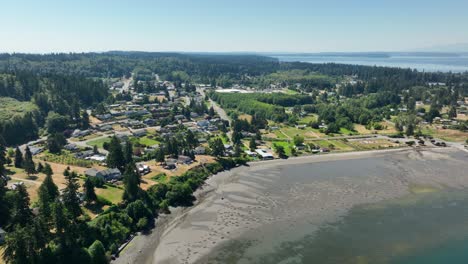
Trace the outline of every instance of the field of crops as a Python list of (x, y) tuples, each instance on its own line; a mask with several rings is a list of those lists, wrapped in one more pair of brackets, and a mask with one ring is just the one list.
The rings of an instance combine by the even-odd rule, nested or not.
[(81, 167), (85, 167), (89, 168), (97, 162), (94, 161), (75, 158), (72, 153), (62, 153), (58, 155), (50, 153), (44, 153), (38, 158), (44, 161), (57, 163)]

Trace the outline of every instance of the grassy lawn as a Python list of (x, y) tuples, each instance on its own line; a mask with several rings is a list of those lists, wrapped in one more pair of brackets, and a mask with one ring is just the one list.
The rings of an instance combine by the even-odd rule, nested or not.
[(38, 109), (33, 103), (29, 102), (22, 102), (10, 97), (0, 97), (0, 121), (3, 120), (7, 120), (12, 118), (15, 116), (23, 116), (26, 112), (31, 112)]
[(298, 92), (290, 89), (287, 89), (285, 90), (284, 91), (285, 94), (293, 95), (298, 94)]
[(151, 178), (153, 180), (157, 182), (163, 183), (167, 182), (168, 178), (166, 174), (164, 173), (160, 173), (155, 176)]
[(152, 139), (147, 136), (139, 138), (139, 143), (142, 145), (148, 146), (152, 146), (160, 143), (159, 141)]
[(359, 133), (352, 131), (348, 129), (342, 127), (341, 129), (340, 127), (340, 133), (346, 135), (355, 135), (359, 134)]
[(304, 129), (299, 129), (295, 127), (289, 126), (281, 128), (282, 133), (283, 132), (292, 139), (293, 137), (297, 135), (301, 136), (305, 138), (313, 138), (324, 137), (325, 135), (321, 133), (317, 130), (308, 127)]
[(375, 133), (380, 134), (392, 134), (397, 133), (397, 131), (392, 123), (391, 123), (387, 121), (383, 121), (379, 123), (385, 128), (382, 130), (368, 130), (364, 125), (358, 124), (354, 124), (354, 127), (356, 131), (360, 134), (371, 134)]
[(351, 140), (347, 143), (358, 150), (364, 150), (383, 149), (397, 147), (404, 145), (402, 144), (397, 144), (385, 139), (364, 139), (360, 140)]
[(287, 136), (280, 131), (282, 130), (276, 130), (272, 132), (276, 135), (277, 138), (282, 139), (287, 139)]
[(104, 188), (96, 188), (96, 194), (101, 197), (106, 199), (114, 204), (119, 204), (122, 200), (123, 192), (125, 192), (121, 188), (106, 184), (105, 186), (104, 184)]
[(298, 122), (300, 124), (308, 124), (313, 121), (316, 121), (317, 119), (317, 115), (313, 114), (311, 114), (299, 119)]
[(291, 148), (293, 148), (293, 144), (285, 141), (273, 141), (275, 142), (271, 142), (271, 147), (275, 152), (274, 147), (274, 145), (283, 146), (286, 154), (287, 156), (291, 156)]
[(354, 148), (346, 143), (344, 140), (329, 140), (330, 144), (332, 144), (336, 147), (333, 147), (337, 150), (346, 151), (350, 151), (354, 150)]
[(87, 142), (88, 145), (93, 146), (98, 146), (98, 148), (103, 148), (103, 144), (107, 142), (109, 142), (112, 140), (108, 137), (103, 137), (105, 138), (101, 138)]
[(439, 138), (443, 140), (454, 142), (466, 142), (464, 141), (468, 139), (468, 132), (464, 132), (459, 130), (450, 129), (446, 129), (436, 128), (432, 126), (424, 126), (421, 130), (423, 134), (425, 134), (430, 135), (436, 138)]

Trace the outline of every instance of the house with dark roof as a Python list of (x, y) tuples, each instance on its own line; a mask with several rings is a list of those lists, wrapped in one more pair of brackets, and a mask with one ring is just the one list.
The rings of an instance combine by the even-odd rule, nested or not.
[(202, 146), (198, 146), (200, 147), (196, 147), (194, 150), (194, 154), (199, 155), (204, 155), (206, 152), (206, 148)]
[(6, 234), (7, 234), (5, 230), (0, 227), (0, 245), (4, 243), (5, 241)]
[(119, 180), (122, 178), (122, 174), (121, 173), (118, 169), (114, 168), (103, 170), (98, 171), (97, 169), (93, 168), (90, 169), (85, 171), (85, 175), (89, 177), (95, 177), (100, 178), (107, 181), (115, 180)]
[(137, 129), (139, 130), (135, 130), (132, 132), (133, 136), (138, 137), (142, 137), (146, 135), (147, 134), (147, 130), (145, 129)]
[(191, 158), (187, 156), (180, 155), (179, 157), (178, 155), (177, 163), (182, 164), (191, 164), (193, 162), (192, 158)]

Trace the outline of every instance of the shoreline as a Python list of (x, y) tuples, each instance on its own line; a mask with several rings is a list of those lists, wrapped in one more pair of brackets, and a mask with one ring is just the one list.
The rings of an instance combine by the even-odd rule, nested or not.
[[(180, 226), (193, 211), (202, 210), (197, 208), (201, 205), (205, 206), (218, 196), (224, 199), (224, 192), (219, 188), (233, 181), (234, 176), (247, 171), (251, 173), (276, 167), (282, 167), (312, 163), (329, 162), (376, 157), (391, 153), (400, 153), (416, 151), (430, 151), (434, 149), (440, 149), (430, 147), (420, 148), (402, 147), (404, 148), (376, 150), (333, 153), (322, 155), (312, 155), (289, 158), (284, 160), (278, 159), (267, 161), (249, 162), (247, 166), (243, 166), (226, 171), (210, 176), (202, 187), (194, 193), (196, 200), (193, 206), (189, 207), (185, 207), (171, 208), (171, 215), (161, 215), (157, 218), (155, 227), (147, 234), (138, 234), (133, 240), (121, 253), (119, 257), (111, 263), (154, 263), (156, 252), (161, 247), (161, 242), (167, 234)], [(346, 210), (341, 210), (343, 214)]]

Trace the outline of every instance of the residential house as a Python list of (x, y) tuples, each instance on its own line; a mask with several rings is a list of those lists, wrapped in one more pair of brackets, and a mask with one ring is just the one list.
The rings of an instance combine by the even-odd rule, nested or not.
[(142, 175), (149, 174), (147, 173), (151, 172), (151, 170), (149, 166), (145, 164), (137, 164), (137, 169), (139, 174)]
[(79, 129), (75, 129), (72, 134), (71, 137), (75, 137), (75, 138), (87, 136), (87, 135), (91, 134), (91, 131), (87, 130), (83, 130), (83, 131)]
[(66, 150), (71, 151), (75, 151), (79, 149), (76, 144), (71, 143), (64, 146), (65, 151)]
[(177, 120), (184, 120), (185, 118), (185, 116), (183, 115), (176, 115), (173, 117)]
[(210, 124), (211, 123), (207, 120), (200, 120), (202, 121), (198, 121), (197, 124), (200, 128), (204, 129), (208, 128), (208, 127)]
[(126, 125), (131, 128), (134, 129), (138, 129), (146, 127), (144, 126), (146, 125), (142, 122), (137, 120), (131, 120), (129, 121), (128, 121)]
[(110, 114), (105, 114), (101, 115), (98, 115), (96, 116), (99, 120), (104, 121), (112, 119), (112, 115)]
[(177, 163), (182, 164), (191, 164), (193, 162), (192, 158), (191, 158), (187, 156), (179, 155), (177, 161)]
[(257, 153), (255, 152), (253, 152), (249, 150), (245, 150), (245, 152), (248, 156), (252, 157), (256, 157), (257, 155)]
[(196, 147), (194, 150), (194, 154), (199, 155), (204, 155), (206, 152), (206, 148), (202, 146), (198, 146), (200, 147)]
[(100, 162), (104, 162), (106, 160), (106, 156), (102, 154), (97, 154), (84, 158), (87, 160), (92, 160)]
[(43, 152), (44, 148), (44, 147), (29, 146), (30, 151), (33, 156), (38, 154), (42, 152)]
[(148, 119), (150, 118), (146, 119), (142, 122), (145, 124), (149, 126), (152, 126), (156, 124), (156, 120), (154, 119)]
[(168, 158), (167, 160), (166, 158), (165, 164), (163, 168), (169, 170), (171, 170), (176, 168), (177, 159)]
[(118, 169), (114, 168), (103, 170), (98, 171), (97, 169), (93, 168), (85, 171), (85, 175), (89, 177), (95, 177), (100, 178), (106, 181), (116, 180), (120, 180), (122, 178), (122, 174), (121, 173)]
[(274, 159), (273, 155), (265, 150), (261, 149), (255, 149), (256, 153), (258, 153), (263, 160)]
[(229, 144), (224, 144), (225, 151), (226, 150), (232, 150), (233, 148), (233, 146)]
[(133, 136), (138, 137), (142, 137), (146, 135), (147, 135), (147, 130), (145, 129), (140, 129), (132, 131)]
[(75, 157), (79, 159), (85, 159), (89, 157), (94, 155), (94, 151), (92, 150), (89, 150), (80, 152), (74, 154)]
[(0, 245), (4, 243), (5, 242), (6, 234), (7, 234), (5, 230), (4, 229), (0, 227)]

